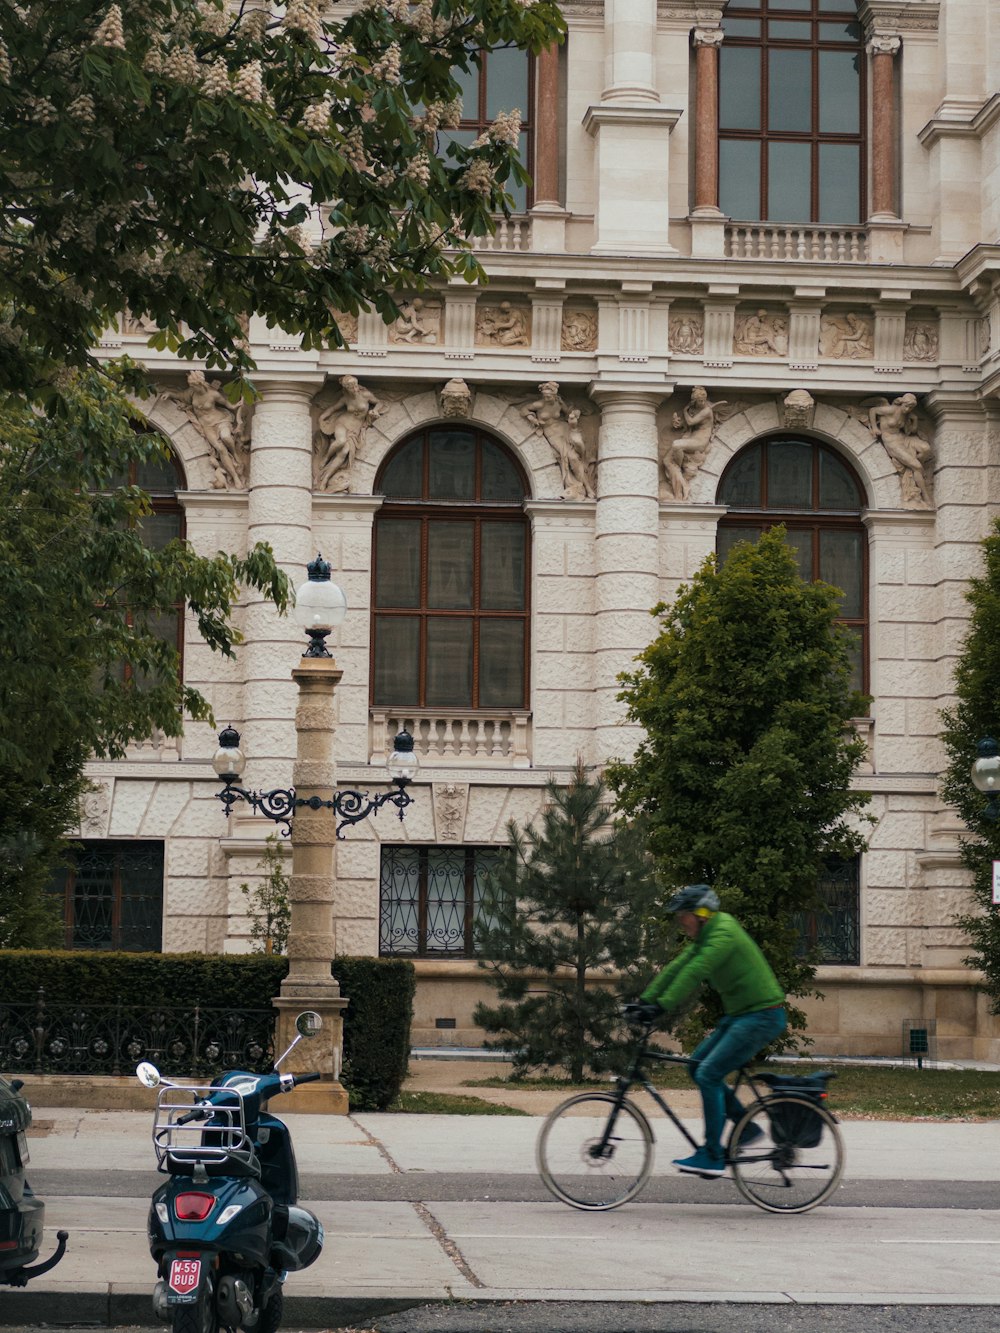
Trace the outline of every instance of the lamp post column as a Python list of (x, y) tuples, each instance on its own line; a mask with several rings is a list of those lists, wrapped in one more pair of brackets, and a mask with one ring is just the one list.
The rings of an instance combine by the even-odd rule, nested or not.
[[(324, 1020), (320, 1038), (297, 1047), (299, 1067), (324, 1075), (322, 1082), (298, 1089), (293, 1095), (299, 1107), (347, 1114), (348, 1097), (340, 1081), (344, 1007), (348, 1004), (330, 970), (336, 950), (334, 918), (336, 818), (329, 809), (299, 805), (292, 824), (292, 869), (290, 887), (290, 919), (287, 946), (289, 969), (274, 1003), (279, 1012), (277, 1048), (284, 1051), (295, 1036), (294, 1016), (303, 1009), (316, 1010)], [(343, 674), (332, 657), (303, 658), (291, 675), (298, 688), (296, 716), (296, 754), (292, 780), (298, 800), (324, 799), (335, 786), (334, 744), (334, 691)]]

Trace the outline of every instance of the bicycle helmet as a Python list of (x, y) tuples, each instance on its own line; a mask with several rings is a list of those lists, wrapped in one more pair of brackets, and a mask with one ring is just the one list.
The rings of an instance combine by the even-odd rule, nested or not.
[(720, 901), (716, 893), (706, 883), (688, 885), (677, 892), (667, 905), (667, 910), (672, 913), (687, 912), (693, 912), (700, 908), (713, 912), (719, 910)]

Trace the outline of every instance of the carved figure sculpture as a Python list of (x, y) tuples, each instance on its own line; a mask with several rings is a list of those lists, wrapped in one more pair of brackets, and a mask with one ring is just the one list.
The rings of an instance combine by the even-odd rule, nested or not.
[(247, 405), (231, 403), (222, 392), (218, 381), (207, 381), (203, 370), (192, 370), (187, 377), (188, 389), (177, 392), (167, 392), (163, 396), (179, 405), (209, 446), (213, 472), (212, 487), (216, 489), (243, 489), (245, 485), (245, 467), (249, 445), (249, 423)]
[(484, 344), (506, 347), (528, 346), (530, 342), (527, 320), (525, 312), (512, 306), (510, 302), (505, 300), (497, 307), (488, 307), (481, 312), (477, 327), (477, 333)]
[(932, 502), (924, 470), (925, 464), (932, 454), (932, 445), (918, 433), (916, 398), (912, 393), (905, 393), (890, 403), (884, 400), (869, 407), (868, 423), (873, 435), (882, 442), (899, 475), (904, 506), (929, 508)]
[(857, 359), (868, 357), (873, 354), (874, 338), (873, 329), (870, 321), (854, 312), (848, 312), (842, 315), (826, 315), (821, 319), (821, 347), (823, 355), (836, 359), (848, 358)]
[(580, 411), (569, 407), (559, 394), (559, 383), (547, 380), (539, 385), (540, 398), (521, 406), (519, 410), (524, 418), (538, 433), (543, 435), (555, 454), (560, 470), (564, 499), (592, 499), (595, 493), (585, 459), (586, 446), (579, 427)]
[(810, 393), (802, 387), (789, 392), (782, 402), (782, 411), (783, 423), (785, 430), (806, 430), (811, 428), (815, 409), (815, 401)]
[(561, 345), (563, 350), (587, 352), (595, 350), (597, 345), (597, 320), (595, 315), (588, 311), (568, 311), (563, 314), (561, 336)]
[(364, 440), (366, 429), (388, 409), (351, 374), (340, 378), (341, 394), (320, 413), (317, 423), (319, 442), (316, 470), (316, 489), (332, 493), (345, 493), (350, 488), (350, 471), (355, 457)]
[(742, 355), (775, 355), (784, 356), (787, 352), (788, 338), (786, 321), (779, 316), (769, 314), (765, 309), (758, 309), (756, 313), (743, 318), (738, 324), (734, 337), (735, 350)]
[(452, 378), (439, 390), (439, 405), (442, 416), (446, 418), (465, 418), (471, 414), (472, 406), (472, 393), (463, 378)]
[(346, 344), (356, 344), (358, 339), (358, 317), (347, 312), (343, 312), (331, 309), (331, 313)]
[(399, 316), (391, 327), (390, 340), (395, 343), (419, 343), (434, 344), (438, 341), (437, 310), (428, 309), (421, 298), (415, 297), (410, 301), (402, 303)]
[(669, 320), (669, 343), (671, 353), (683, 355), (701, 355), (704, 344), (704, 330), (702, 321), (698, 316), (686, 313), (682, 313)]
[(705, 459), (716, 423), (716, 411), (726, 405), (723, 401), (711, 403), (707, 391), (703, 386), (694, 386), (689, 402), (680, 413), (675, 413), (672, 422), (674, 429), (681, 432), (670, 444), (664, 459), (664, 468), (672, 499), (685, 502), (689, 497), (691, 482)]
[(904, 337), (904, 359), (912, 361), (934, 361), (938, 353), (938, 334), (935, 326), (927, 322), (918, 322), (907, 326)]

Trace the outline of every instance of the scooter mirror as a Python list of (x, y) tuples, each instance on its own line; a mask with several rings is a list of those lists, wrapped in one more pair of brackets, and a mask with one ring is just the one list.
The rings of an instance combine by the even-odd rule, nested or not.
[(314, 1011), (304, 1011), (298, 1015), (295, 1021), (296, 1031), (303, 1037), (310, 1037), (319, 1033), (323, 1025), (321, 1015)]
[(159, 1086), (161, 1079), (159, 1072), (155, 1066), (149, 1062), (141, 1062), (136, 1068), (136, 1075), (139, 1081), (147, 1088), (155, 1088)]

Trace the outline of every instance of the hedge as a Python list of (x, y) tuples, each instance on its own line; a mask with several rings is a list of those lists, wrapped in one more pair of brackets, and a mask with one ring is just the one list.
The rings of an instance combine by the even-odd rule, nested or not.
[[(113, 1006), (118, 1002), (153, 1007), (201, 1006), (207, 1008), (270, 1009), (288, 968), (288, 959), (278, 956), (0, 950), (0, 1004), (31, 1005), (43, 986), (47, 1005), (87, 1004), (93, 1006)], [(413, 966), (407, 960), (360, 957), (336, 958), (331, 969), (349, 1002), (344, 1014), (343, 1080), (354, 1110), (382, 1110), (397, 1098), (407, 1069), (415, 978)]]

